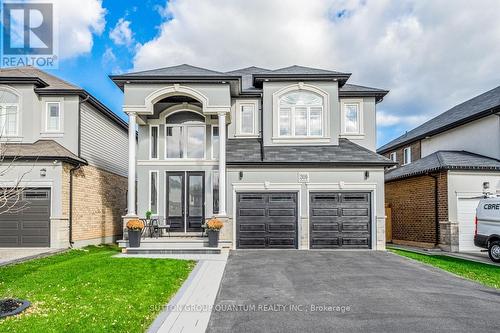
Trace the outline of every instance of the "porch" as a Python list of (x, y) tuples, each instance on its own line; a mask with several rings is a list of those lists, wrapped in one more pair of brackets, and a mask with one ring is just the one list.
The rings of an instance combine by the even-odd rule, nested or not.
[(141, 238), (141, 243), (139, 248), (133, 248), (129, 247), (128, 239), (119, 240), (117, 245), (121, 248), (122, 253), (133, 254), (219, 254), (223, 251), (226, 251), (232, 247), (231, 241), (227, 240), (219, 240), (219, 246), (216, 248), (208, 247), (208, 237), (201, 237), (199, 233), (171, 233), (170, 236), (158, 237), (149, 237)]

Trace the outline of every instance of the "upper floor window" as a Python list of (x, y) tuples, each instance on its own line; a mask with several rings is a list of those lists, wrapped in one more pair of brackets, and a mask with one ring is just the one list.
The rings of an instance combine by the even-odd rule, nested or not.
[(363, 101), (355, 99), (349, 99), (347, 100), (342, 100), (341, 104), (342, 114), (342, 133), (347, 135), (358, 134), (363, 134), (362, 109)]
[(238, 100), (236, 103), (236, 136), (258, 136), (258, 100)]
[(61, 129), (61, 122), (60, 103), (58, 102), (47, 102), (46, 105), (46, 131), (51, 132), (59, 132)]
[(212, 159), (218, 160), (219, 156), (219, 127), (217, 126), (212, 126), (212, 142), (211, 140), (212, 146)]
[(165, 130), (166, 144), (166, 158), (178, 158), (201, 159), (205, 158), (205, 118), (201, 115), (193, 112), (185, 111), (181, 111), (173, 114), (167, 117)]
[(408, 148), (404, 148), (403, 155), (403, 163), (404, 165), (408, 164), (412, 162), (411, 157), (411, 147), (406, 147)]
[(396, 152), (392, 152), (391, 154), (390, 152), (390, 158), (393, 162), (397, 162), (397, 156)]
[(279, 100), (278, 129), (278, 135), (281, 137), (321, 137), (323, 134), (323, 125), (324, 117), (323, 113), (324, 107), (324, 102), (323, 97), (310, 91), (299, 90), (287, 93), (281, 96)]
[(19, 110), (19, 97), (13, 93), (6, 90), (0, 89), (0, 137), (18, 136)]

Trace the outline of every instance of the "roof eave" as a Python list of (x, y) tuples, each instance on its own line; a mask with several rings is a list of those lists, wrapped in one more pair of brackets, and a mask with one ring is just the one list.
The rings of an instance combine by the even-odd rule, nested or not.
[(0, 83), (7, 84), (33, 84), (37, 87), (40, 88), (47, 87), (50, 85), (49, 84), (40, 78), (36, 77), (0, 77)]
[(381, 90), (379, 91), (339, 91), (339, 97), (375, 97), (376, 101), (376, 103), (380, 103), (383, 99), (389, 92), (390, 91), (385, 90)]
[(377, 153), (382, 154), (386, 153), (392, 150), (403, 146), (408, 144), (425, 138), (431, 136), (441, 133), (465, 124), (472, 121), (500, 112), (500, 105), (495, 107), (494, 107), (473, 115), (469, 117), (461, 119), (457, 121), (441, 127), (432, 131), (427, 132), (410, 139), (404, 141), (400, 143), (388, 146), (385, 148), (377, 150)]
[(311, 81), (338, 81), (340, 87), (344, 85), (350, 77), (352, 73), (326, 74), (280, 74), (266, 73), (264, 74), (261, 73), (252, 75), (253, 81), (254, 86), (260, 87), (263, 82), (272, 81)]
[(124, 85), (128, 83), (201, 83), (220, 83), (223, 81), (235, 81), (240, 80), (240, 76), (229, 75), (197, 76), (182, 75), (170, 76), (164, 76), (162, 75), (158, 76), (146, 75), (142, 76), (118, 75), (110, 75), (109, 78), (122, 90), (124, 89)]
[(352, 167), (352, 168), (369, 166), (374, 167), (388, 167), (394, 164), (391, 162), (354, 162), (350, 161), (342, 162), (273, 162), (263, 161), (249, 162), (241, 161), (243, 162), (234, 161), (225, 163), (229, 166), (238, 166), (242, 167), (245, 166), (250, 167), (259, 166), (286, 167), (307, 166), (312, 167), (316, 166), (321, 167), (329, 166), (327, 167)]
[(84, 159), (76, 157), (64, 156), (4, 156), (5, 159), (10, 161), (14, 160), (15, 161), (51, 161), (58, 160), (56, 161), (66, 162), (75, 165), (88, 165), (88, 162)]
[(390, 182), (404, 179), (414, 177), (426, 175), (431, 173), (440, 171), (459, 170), (474, 171), (472, 170), (491, 171), (500, 171), (500, 168), (494, 167), (487, 167), (457, 166), (441, 166), (439, 167), (431, 168), (419, 171), (401, 175), (384, 181), (386, 182)]

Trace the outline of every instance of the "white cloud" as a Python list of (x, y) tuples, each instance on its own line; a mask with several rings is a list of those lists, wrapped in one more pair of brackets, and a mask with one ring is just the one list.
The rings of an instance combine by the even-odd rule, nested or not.
[(56, 13), (55, 15), (59, 23), (59, 54), (62, 59), (74, 57), (91, 52), (93, 44), (94, 34), (100, 35), (104, 30), (106, 22), (105, 19), (105, 10), (102, 6), (102, 0), (53, 0)]
[(399, 1), (379, 0), (375, 1), (349, 0), (308, 1), (306, 6), (303, 0), (274, 1), (266, 0), (245, 1), (225, 0), (216, 1), (176, 0), (168, 2), (162, 12), (165, 18), (157, 37), (138, 47), (134, 62), (134, 70), (139, 70), (185, 63), (221, 70), (227, 70), (252, 65), (274, 68), (295, 64), (353, 72), (350, 82), (389, 89), (390, 93), (379, 106), (381, 126), (399, 125), (408, 129), (454, 105), (500, 84), (500, 75), (497, 70), (500, 66), (500, 21), (497, 17), (500, 10), (500, 1), (492, 0), (475, 1), (473, 6), (469, 0), (450, 0), (446, 1), (418, 0)]
[(133, 41), (133, 35), (132, 31), (130, 27), (131, 22), (122, 18), (120, 18), (114, 28), (110, 31), (109, 36), (113, 41), (117, 45), (123, 45), (130, 46)]

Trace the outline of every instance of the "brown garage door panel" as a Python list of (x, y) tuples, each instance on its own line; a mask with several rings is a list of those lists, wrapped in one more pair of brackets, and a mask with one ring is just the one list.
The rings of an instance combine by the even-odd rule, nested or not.
[(241, 193), (237, 194), (237, 213), (236, 217), (237, 229), (237, 248), (297, 248), (297, 194), (292, 192), (282, 192), (278, 193), (268, 192), (257, 192), (255, 193)]
[(25, 189), (22, 198), (13, 208), (9, 213), (0, 215), (0, 247), (50, 247), (50, 189)]
[(371, 219), (370, 214), (371, 210), (370, 193), (333, 192), (323, 193), (310, 193), (310, 248), (315, 249), (358, 248), (370, 248)]

